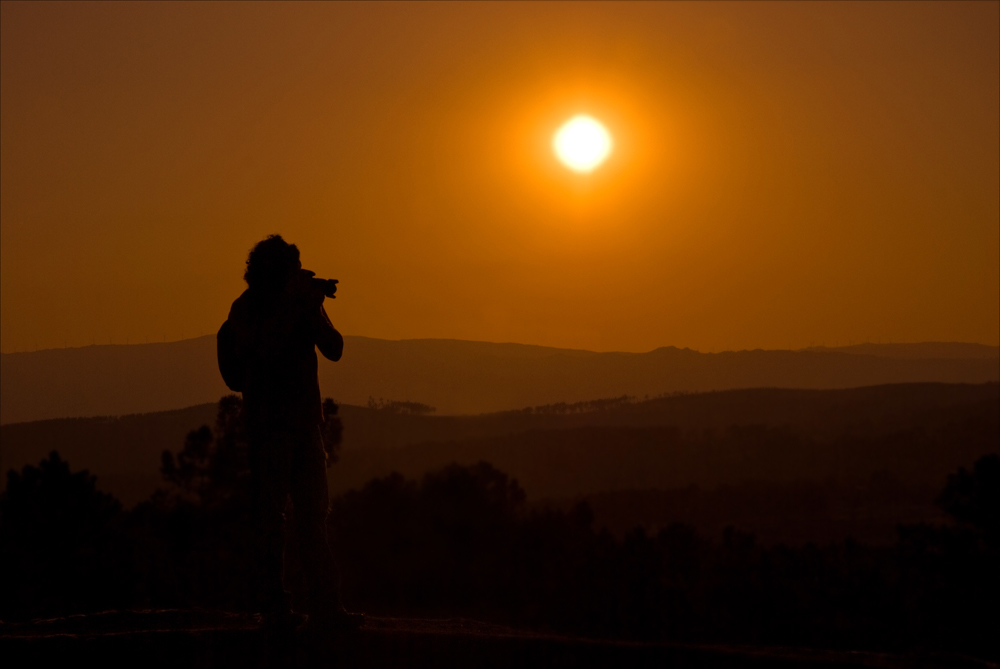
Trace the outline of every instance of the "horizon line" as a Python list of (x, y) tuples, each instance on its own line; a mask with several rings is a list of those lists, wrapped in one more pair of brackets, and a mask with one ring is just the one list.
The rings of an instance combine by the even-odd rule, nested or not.
[[(681, 347), (674, 345), (664, 345), (643, 351), (634, 351), (612, 350), (602, 351), (508, 341), (471, 340), (448, 337), (417, 337), (394, 339), (364, 335), (343, 334), (345, 338), (366, 339), (389, 342), (424, 342), (429, 341), (495, 345), (502, 346), (509, 345), (598, 354), (619, 354), (642, 355), (665, 349), (673, 349), (709, 355), (731, 353), (763, 351), (778, 352), (796, 352), (846, 349), (863, 346), (903, 346), (936, 345), (977, 346), (1000, 350), (1000, 345), (975, 342), (930, 340), (916, 341), (872, 341), (852, 342), (845, 344), (813, 344), (799, 348), (755, 348), (727, 349), (716, 351), (703, 351), (688, 347)], [(26, 350), (0, 351), (0, 355), (14, 355), (94, 348), (101, 348), (147, 346), (159, 346), (189, 342), (208, 337), (215, 337), (214, 332), (193, 337), (171, 340), (115, 343), (54, 347)]]

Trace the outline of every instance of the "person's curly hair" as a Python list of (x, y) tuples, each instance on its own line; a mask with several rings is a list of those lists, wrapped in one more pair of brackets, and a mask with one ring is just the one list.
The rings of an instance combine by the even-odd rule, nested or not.
[(289, 244), (279, 235), (271, 235), (255, 245), (248, 254), (244, 279), (249, 287), (254, 290), (275, 291), (283, 289), (291, 273), (299, 267), (299, 251), (295, 244)]

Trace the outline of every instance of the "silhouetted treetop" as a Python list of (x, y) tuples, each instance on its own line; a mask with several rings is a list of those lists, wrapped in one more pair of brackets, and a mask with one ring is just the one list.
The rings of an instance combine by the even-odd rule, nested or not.
[(96, 489), (96, 477), (85, 470), (72, 473), (67, 462), (62, 460), (57, 451), (53, 451), (37, 467), (27, 466), (19, 473), (13, 470), (7, 472), (7, 489), (0, 500), (0, 510), (5, 531), (34, 535), (45, 534), (52, 540), (71, 542), (91, 535), (121, 511), (120, 503), (113, 497)]
[(638, 398), (626, 394), (618, 397), (598, 399), (571, 403), (561, 402), (557, 403), (525, 408), (520, 413), (547, 415), (578, 414), (610, 410), (636, 403)]
[(436, 411), (435, 407), (425, 404), (417, 402), (407, 401), (387, 400), (381, 397), (376, 399), (370, 395), (367, 404), (367, 408), (397, 414), (426, 415)]
[(325, 451), (327, 455), (327, 466), (329, 467), (339, 459), (339, 452), (342, 441), (343, 425), (339, 413), (339, 407), (332, 398), (326, 398), (323, 402), (322, 406), (324, 421), (320, 427)]
[(943, 510), (961, 523), (969, 525), (981, 531), (994, 541), (1000, 538), (1000, 455), (990, 454), (977, 459), (970, 473), (963, 467), (948, 476), (947, 484), (937, 501)]
[(172, 483), (173, 491), (189, 501), (207, 505), (215, 505), (223, 502), (235, 495), (248, 495), (249, 473), (246, 438), (240, 415), (242, 406), (241, 399), (235, 395), (227, 395), (220, 400), (214, 431), (206, 425), (190, 432), (185, 439), (184, 447), (176, 456), (170, 451), (163, 451), (161, 472), (166, 482)]
[(96, 478), (85, 471), (71, 472), (68, 464), (54, 451), (37, 466), (27, 466), (20, 472), (8, 471), (6, 488), (0, 499), (0, 618), (9, 619), (99, 610), (128, 604), (131, 593), (131, 577), (123, 530), (124, 515), (118, 500), (96, 489)]
[[(172, 485), (172, 492), (192, 502), (210, 505), (222, 503), (235, 495), (242, 496), (248, 495), (249, 476), (248, 443), (241, 415), (242, 401), (238, 395), (228, 395), (220, 399), (214, 430), (205, 425), (188, 433), (182, 449), (176, 456), (169, 450), (163, 452), (161, 458), (161, 473), (166, 481)], [(342, 435), (342, 426), (338, 413), (338, 405), (328, 397), (323, 403), (324, 421), (320, 426), (329, 464), (337, 461)]]

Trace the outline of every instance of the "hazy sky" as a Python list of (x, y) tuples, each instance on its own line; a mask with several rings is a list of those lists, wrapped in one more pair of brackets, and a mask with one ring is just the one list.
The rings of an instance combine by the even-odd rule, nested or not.
[[(669, 344), (707, 351), (883, 341), (1000, 341), (1000, 2), (952, 3), (390, 4), (2, 3), (2, 93), (0, 101), (0, 336), (3, 351), (178, 339), (215, 332), (242, 289), (243, 262), (251, 244), (273, 231), (300, 245), (305, 266), (342, 283), (329, 312), (343, 333), (388, 338), (441, 337), (637, 352)], [(549, 142), (560, 123), (581, 111), (604, 121), (616, 145), (609, 161), (588, 176), (570, 172), (556, 161)]]

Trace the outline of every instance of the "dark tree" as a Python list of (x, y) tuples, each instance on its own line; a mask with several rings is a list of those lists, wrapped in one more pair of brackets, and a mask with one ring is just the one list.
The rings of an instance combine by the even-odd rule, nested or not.
[(219, 403), (215, 429), (210, 429), (207, 425), (192, 431), (186, 437), (184, 447), (176, 457), (171, 451), (163, 451), (161, 471), (165, 481), (171, 484), (170, 491), (181, 496), (187, 501), (207, 507), (214, 507), (236, 498), (243, 502), (249, 493), (249, 469), (246, 437), (240, 417), (242, 402), (237, 395), (229, 395), (222, 398)]
[(6, 489), (0, 500), (0, 617), (11, 619), (84, 612), (118, 607), (129, 602), (131, 579), (129, 553), (121, 530), (124, 518), (120, 503), (113, 497), (96, 489), (96, 478), (85, 471), (73, 473), (54, 450), (38, 467), (27, 466), (20, 472), (8, 471)]
[(339, 458), (339, 452), (342, 439), (343, 428), (341, 420), (338, 414), (339, 408), (332, 398), (326, 398), (322, 405), (324, 421), (320, 427), (327, 456), (327, 465), (328, 467), (335, 463)]
[[(161, 472), (168, 487), (137, 508), (133, 515), (137, 550), (149, 603), (160, 606), (210, 606), (239, 609), (253, 609), (256, 605), (253, 593), (256, 532), (251, 512), (248, 442), (241, 417), (242, 401), (238, 395), (228, 395), (220, 400), (214, 430), (206, 425), (188, 434), (182, 450), (176, 454), (166, 450), (162, 455)], [(329, 398), (323, 404), (325, 420), (321, 427), (329, 464), (336, 461), (341, 439), (342, 428), (336, 404)], [(298, 570), (295, 537), (289, 536), (288, 571)], [(288, 576), (293, 584), (298, 580), (294, 573)]]
[(980, 457), (974, 464), (972, 473), (963, 468), (948, 477), (947, 485), (938, 499), (938, 503), (944, 511), (961, 523), (982, 532), (985, 539), (995, 546), (1000, 536), (1000, 457), (996, 453)]

